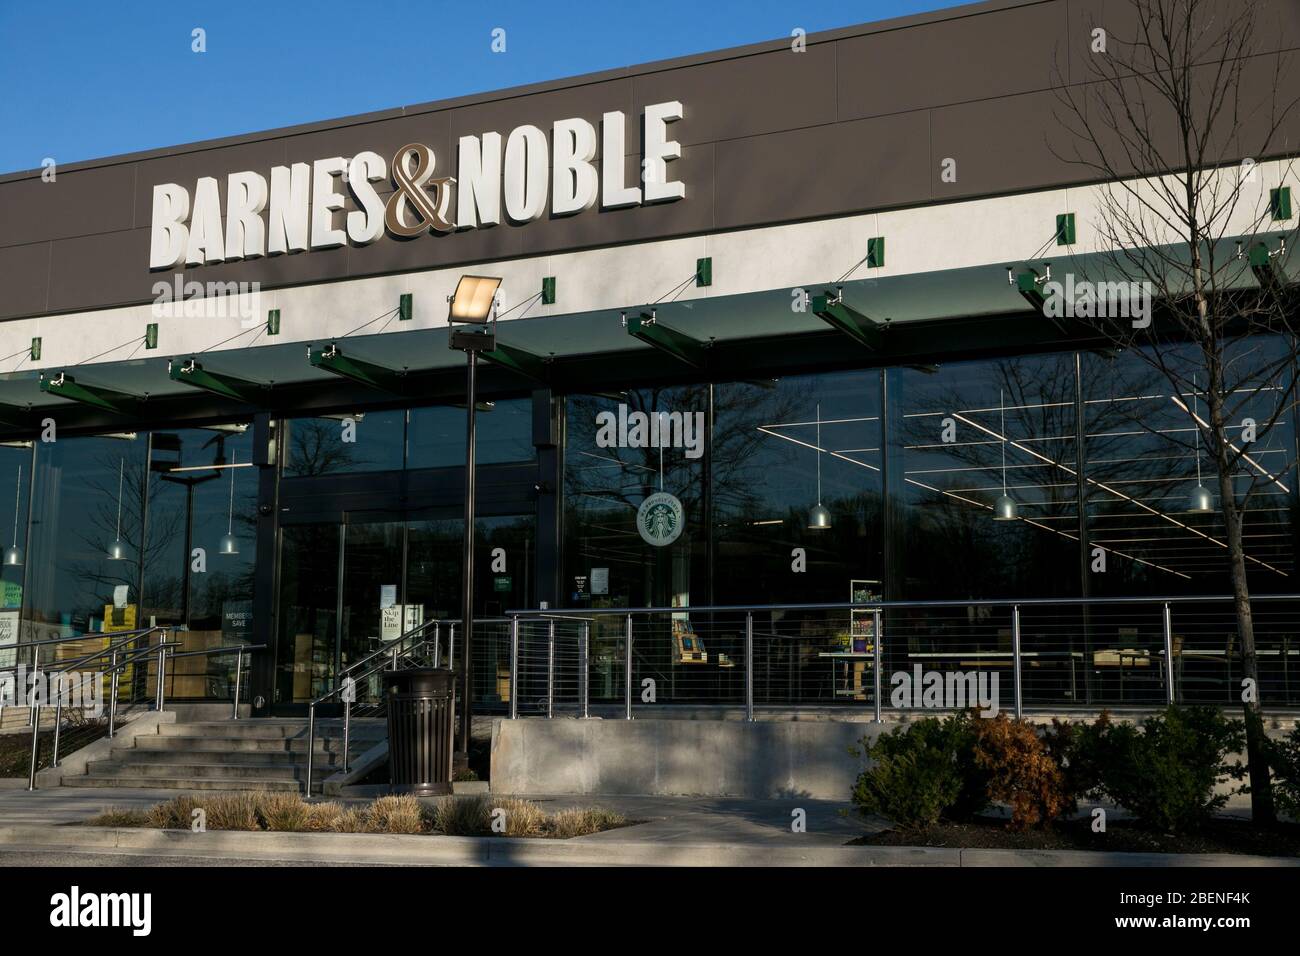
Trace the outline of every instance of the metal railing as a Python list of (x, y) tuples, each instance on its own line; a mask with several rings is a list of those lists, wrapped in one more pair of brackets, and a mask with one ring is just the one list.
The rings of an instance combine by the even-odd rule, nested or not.
[[(494, 651), (509, 662), (501, 697), (511, 718), (565, 714), (588, 717), (594, 704), (631, 720), (634, 710), (666, 705), (739, 710), (751, 721), (759, 708), (846, 708), (882, 720), (882, 712), (979, 705), (1012, 712), (1111, 709), (1185, 703), (1241, 704), (1241, 648), (1231, 596), (1194, 596), (806, 604), (511, 611), (507, 645)], [(1252, 596), (1260, 700), (1271, 707), (1300, 707), (1300, 594)], [(489, 645), (476, 628), (476, 643)]]
[[(78, 749), (101, 737), (114, 738), (121, 714), (142, 703), (159, 712), (165, 709), (167, 681), (178, 658), (234, 654), (236, 658), (233, 682), (233, 719), (238, 719), (239, 695), (246, 654), (265, 649), (266, 645), (238, 644), (178, 652), (185, 642), (174, 639), (184, 633), (184, 627), (159, 625), (131, 631), (98, 633), (26, 643), (15, 647), (18, 652), (30, 652), (32, 667), (31, 688), (26, 700), (32, 732), (27, 789), (35, 791), (37, 773), (41, 766), (42, 711), (54, 710), (47, 767), (59, 767), (62, 748)], [(69, 645), (104, 640), (104, 646), (72, 658), (59, 659), (57, 649), (52, 660), (41, 668), (42, 649), (55, 645)], [(99, 712), (88, 715), (84, 702), (86, 688), (103, 687), (106, 681), (108, 702), (105, 714), (100, 696)], [(22, 663), (0, 669), (0, 674), (13, 673), (17, 676), (28, 664)], [(148, 688), (151, 665), (154, 679), (152, 695)], [(48, 684), (49, 694), (39, 690)]]

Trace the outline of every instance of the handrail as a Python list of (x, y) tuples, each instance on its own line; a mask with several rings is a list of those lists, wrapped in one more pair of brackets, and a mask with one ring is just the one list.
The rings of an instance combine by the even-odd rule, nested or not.
[(430, 619), (393, 639), (376, 650), (354, 662), (338, 673), (340, 677), (344, 676), (373, 659), (382, 655), (390, 655), (395, 648), (410, 637), (423, 631), (431, 626), (444, 623), (457, 624), (459, 620), (441, 619)]
[(172, 660), (187, 657), (205, 655), (209, 655), (267, 649), (268, 644), (238, 644), (236, 645), (223, 645), (218, 647), (201, 649), (177, 653), (173, 652), (170, 656)]
[[(147, 628), (123, 632), (99, 632), (68, 638), (61, 638), (32, 642), (26, 642), (10, 645), (5, 650), (16, 652), (22, 648), (47, 646), (53, 644), (71, 643), (101, 638), (113, 638), (104, 650), (149, 634), (155, 631), (171, 629), (169, 625), (154, 625)], [(15, 672), (24, 665), (14, 665), (0, 668), (0, 673)], [(82, 661), (92, 659), (100, 652), (96, 652), (74, 660)], [(39, 654), (35, 664), (39, 667)]]
[[(114, 675), (136, 659), (156, 652), (159, 656), (155, 705), (157, 710), (162, 711), (164, 699), (165, 659), (168, 649), (182, 645), (178, 642), (168, 641), (123, 650), (123, 645), (155, 631), (176, 630), (170, 626), (153, 626), (140, 632), (123, 635), (120, 640), (111, 641), (108, 646), (88, 655), (68, 661), (60, 662), (61, 666), (46, 669), (46, 674), (64, 674), (92, 660), (109, 655), (111, 662), (107, 670), (96, 672), (92, 679), (101, 680)], [(40, 703), (32, 703), (30, 707), (32, 720), (32, 738), (29, 762), (28, 791), (36, 790), (36, 766), (39, 754), (40, 716)], [(57, 760), (62, 710), (62, 698), (55, 703), (55, 719), (51, 766), (57, 766)], [(118, 680), (114, 678), (110, 680), (109, 738), (112, 738), (115, 727)], [(78, 685), (84, 684), (84, 677)]]
[[(1204, 595), (1158, 596), (1083, 598), (1079, 597), (967, 599), (911, 601), (880, 601), (783, 604), (694, 605), (687, 607), (625, 607), (568, 609), (540, 608), (513, 609), (506, 612), (508, 619), (529, 615), (536, 617), (548, 615), (557, 617), (581, 619), (580, 615), (619, 616), (631, 614), (704, 613), (739, 612), (761, 610), (820, 610), (942, 608), (955, 607), (1002, 607), (1054, 605), (1084, 605), (1089, 606), (1164, 603), (1210, 603), (1235, 601), (1233, 595)], [(1249, 601), (1300, 601), (1300, 594), (1251, 594)]]

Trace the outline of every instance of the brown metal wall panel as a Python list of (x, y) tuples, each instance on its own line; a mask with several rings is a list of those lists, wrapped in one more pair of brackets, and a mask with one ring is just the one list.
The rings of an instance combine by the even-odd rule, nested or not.
[(1053, 86), (1055, 55), (1064, 53), (1066, 35), (1065, 4), (1046, 2), (1028, 6), (837, 41), (839, 119), (843, 120), (913, 110), (1040, 90)]
[(47, 311), (47, 293), (49, 277), (51, 249), (48, 241), (25, 245), (0, 248), (0, 318), (7, 318)]
[[(1089, 178), (1087, 170), (1053, 156), (1053, 148), (1060, 152), (1067, 142), (1057, 129), (1054, 111), (1059, 110), (1057, 95), (1050, 91), (969, 103), (932, 110), (930, 166), (935, 199), (953, 199), (1029, 190)], [(940, 177), (942, 163), (948, 158), (956, 160), (956, 182), (943, 182)]]
[(72, 238), (53, 241), (50, 253), (50, 271), (48, 311), (56, 312), (115, 306), (152, 300), (151, 286), (159, 278), (148, 273), (149, 229), (141, 229)]
[(918, 112), (856, 121), (719, 143), (716, 148), (716, 181), (719, 185), (715, 201), (716, 229), (830, 216), (875, 208), (928, 202), (931, 198), (928, 141), (928, 113)]
[(536, 125), (550, 136), (551, 126), (556, 120), (572, 118), (586, 119), (599, 129), (602, 116), (605, 111), (619, 110), (628, 115), (627, 142), (634, 148), (639, 142), (636, 130), (637, 117), (633, 113), (631, 81), (623, 77), (600, 83), (586, 83), (559, 90), (506, 98), (455, 108), (449, 111), (451, 143), (455, 144), (462, 135), (479, 135), (487, 131), (495, 131), (505, 137), (516, 127), (526, 124)]
[[(631, 115), (639, 116), (647, 105), (675, 100), (684, 102), (684, 118), (671, 126), (672, 136), (685, 146), (715, 142), (830, 123), (836, 121), (835, 45), (831, 43), (809, 44), (802, 54), (788, 49), (638, 76), (634, 79), (635, 99)], [(630, 146), (640, 141), (629, 136)]]
[(133, 202), (135, 183), (135, 167), (129, 164), (73, 171), (55, 169), (55, 180), (47, 182), (38, 177), (0, 185), (0, 246), (17, 245), (129, 229), (133, 224)]

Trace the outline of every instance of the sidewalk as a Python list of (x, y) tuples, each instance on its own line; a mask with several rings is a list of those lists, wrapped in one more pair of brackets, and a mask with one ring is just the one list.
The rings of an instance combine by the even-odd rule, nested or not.
[[(206, 832), (81, 827), (75, 825), (109, 807), (142, 807), (176, 796), (178, 791), (54, 789), (0, 792), (0, 857), (29, 859), (55, 865), (94, 855), (117, 865), (204, 865), (203, 861), (237, 865), (268, 865), (273, 862), (322, 864), (522, 866), (980, 866), (1300, 866), (1300, 861), (1224, 854), (1183, 855), (1067, 851), (845, 846), (849, 840), (876, 827), (845, 812), (847, 803), (805, 800), (746, 800), (680, 797), (529, 797), (552, 811), (569, 807), (602, 806), (643, 822), (634, 826), (569, 840), (369, 834)], [(805, 812), (806, 832), (795, 832), (791, 827), (796, 809)]]

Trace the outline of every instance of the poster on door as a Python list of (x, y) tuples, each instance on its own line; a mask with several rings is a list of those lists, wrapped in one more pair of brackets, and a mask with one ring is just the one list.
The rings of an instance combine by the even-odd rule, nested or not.
[(20, 613), (16, 610), (0, 611), (0, 668), (10, 667), (16, 665), (16, 652), (12, 649), (17, 642), (18, 638)]

